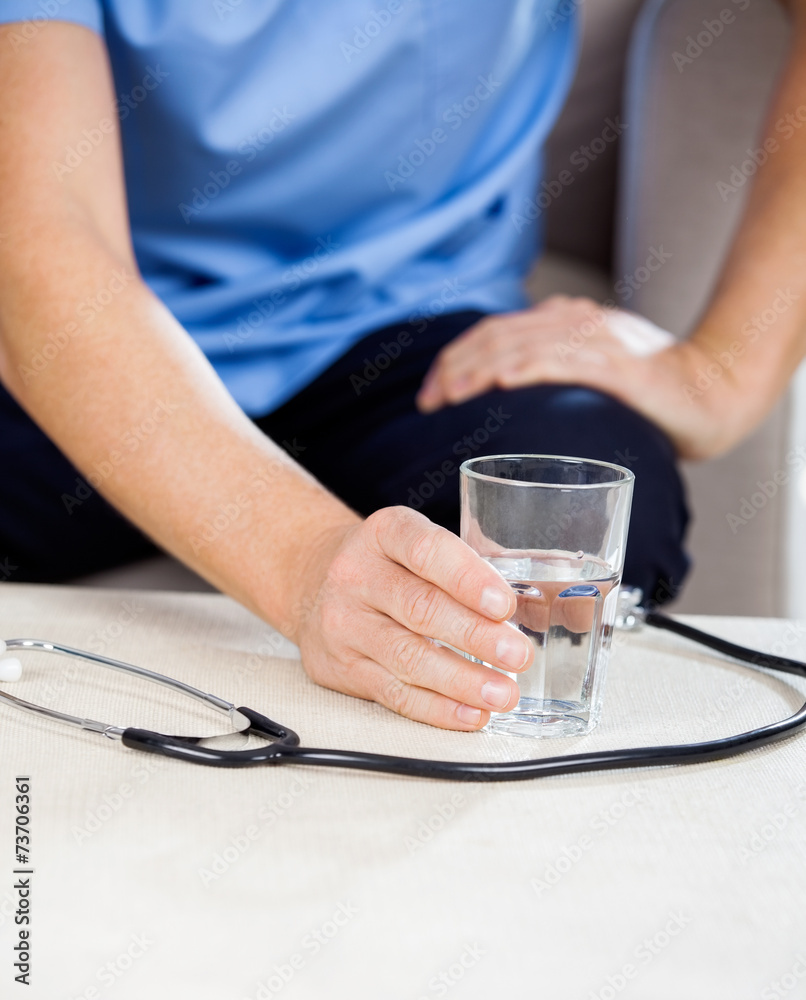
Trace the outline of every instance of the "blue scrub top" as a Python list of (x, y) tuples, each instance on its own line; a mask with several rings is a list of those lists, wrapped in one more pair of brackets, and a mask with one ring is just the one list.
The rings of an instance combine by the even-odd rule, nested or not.
[[(49, 18), (82, 24), (104, 35), (113, 67), (134, 246), (143, 277), (202, 348), (239, 404), (251, 415), (265, 414), (293, 395), (371, 329), (451, 309), (509, 310), (523, 306), (522, 279), (539, 249), (539, 224), (525, 223), (523, 210), (533, 197), (539, 174), (541, 148), (567, 92), (576, 59), (574, 5), (565, 0), (15, 0), (2, 0), (0, 22), (19, 21), (17, 45)], [(78, 135), (54, 170), (80, 170), (86, 137)]]

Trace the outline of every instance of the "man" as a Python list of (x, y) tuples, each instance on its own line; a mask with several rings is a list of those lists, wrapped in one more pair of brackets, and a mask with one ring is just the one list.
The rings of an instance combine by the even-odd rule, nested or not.
[[(536, 249), (511, 221), (512, 207), (534, 190), (540, 147), (559, 109), (573, 69), (574, 18), (546, 19), (559, 2), (357, 2), (158, 3), (142, 0), (4, 0), (0, 31), (0, 375), (5, 386), (0, 425), (6, 484), (0, 503), (0, 548), (19, 579), (61, 579), (142, 554), (146, 542), (101, 496), (156, 542), (294, 639), (314, 680), (435, 725), (472, 731), (518, 701), (515, 682), (429, 641), (437, 638), (511, 672), (527, 668), (531, 650), (510, 624), (514, 597), (498, 575), (438, 522), (455, 528), (458, 459), (477, 452), (553, 452), (614, 460), (618, 448), (642, 456), (625, 580), (650, 592), (684, 572), (684, 505), (673, 456), (708, 457), (732, 446), (764, 417), (804, 353), (802, 307), (794, 308), (777, 324), (778, 339), (738, 360), (708, 394), (687, 401), (681, 387), (781, 285), (802, 287), (806, 241), (805, 137), (799, 133), (759, 170), (750, 204), (712, 303), (691, 338), (648, 357), (631, 355), (605, 325), (565, 364), (554, 347), (596, 308), (588, 300), (552, 299), (526, 310), (520, 284)], [(803, 2), (794, 4), (794, 49), (771, 109), (771, 122), (806, 102), (806, 38)]]

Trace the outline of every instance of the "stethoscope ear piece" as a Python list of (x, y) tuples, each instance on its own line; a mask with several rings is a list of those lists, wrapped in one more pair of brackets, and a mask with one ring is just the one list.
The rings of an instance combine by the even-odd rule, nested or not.
[(12, 657), (7, 657), (0, 660), (0, 681), (7, 682), (12, 682), (20, 680), (22, 673), (22, 664), (19, 659)]

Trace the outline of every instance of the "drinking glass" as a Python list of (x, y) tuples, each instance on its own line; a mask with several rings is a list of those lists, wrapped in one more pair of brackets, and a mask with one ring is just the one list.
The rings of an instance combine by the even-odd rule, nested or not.
[(487, 728), (492, 732), (535, 737), (571, 736), (587, 734), (600, 719), (605, 676), (624, 560), (634, 479), (630, 470), (613, 464), (579, 458), (543, 455), (498, 455), (472, 458), (461, 465), (461, 537), (505, 578), (517, 595), (517, 610), (511, 621), (532, 642), (535, 652), (533, 665), (522, 674), (509, 674), (521, 688), (519, 704), (508, 713), (493, 714)]

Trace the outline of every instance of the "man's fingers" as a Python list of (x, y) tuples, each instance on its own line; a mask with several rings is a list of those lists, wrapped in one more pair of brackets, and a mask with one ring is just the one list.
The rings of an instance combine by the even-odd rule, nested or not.
[(494, 621), (505, 621), (514, 614), (516, 606), (515, 594), (498, 572), (455, 535), (407, 507), (390, 507), (376, 512), (367, 519), (366, 526), (372, 529), (372, 536), (380, 554), (451, 595), (464, 606)]
[[(438, 692), (410, 684), (391, 674), (387, 674), (380, 680), (376, 680), (372, 696), (374, 700), (404, 717), (444, 729), (464, 731), (474, 731), (486, 725), (490, 717), (490, 712), (454, 700)], [(374, 670), (378, 670), (377, 664), (373, 664)]]
[(391, 678), (382, 695), (377, 696), (375, 700), (401, 715), (416, 721), (425, 723), (448, 730), (473, 731), (480, 729), (489, 721), (490, 713), (455, 701), (433, 691), (408, 685), (395, 678)]
[(353, 651), (348, 664), (327, 657), (313, 670), (306, 664), (313, 679), (323, 686), (357, 698), (376, 702), (393, 711), (413, 720), (446, 729), (465, 731), (474, 731), (486, 725), (490, 717), (489, 711), (457, 701), (436, 691), (418, 687), (400, 679), (372, 658)]
[[(492, 316), (483, 320), (445, 347), (436, 358), (417, 397), (417, 405), (424, 412), (431, 412), (445, 405), (458, 405), (493, 387), (510, 388), (547, 382), (578, 382), (611, 391), (609, 375), (597, 372), (597, 367), (607, 366), (611, 349), (622, 345), (607, 328), (608, 311), (591, 300), (554, 296), (526, 311)], [(560, 355), (557, 351), (557, 344), (565, 344), (569, 350)], [(585, 342), (581, 349), (578, 343), (580, 336)], [(594, 354), (600, 359), (597, 366)]]
[(497, 386), (499, 372), (510, 370), (518, 370), (527, 362), (531, 361), (530, 352), (534, 352), (534, 345), (526, 344), (514, 340), (494, 354), (477, 356), (466, 358), (453, 370), (444, 370), (440, 372), (439, 387), (442, 397), (448, 404), (455, 405), (460, 404)]
[(552, 345), (537, 339), (537, 331), (526, 328), (514, 328), (498, 342), (488, 340), (462, 346), (462, 350), (440, 355), (425, 380), (417, 397), (417, 406), (424, 412), (431, 412), (445, 405), (458, 405), (501, 384), (500, 377), (503, 372), (523, 372), (528, 366), (532, 381), (540, 381), (538, 366), (542, 355), (547, 353)]
[(416, 403), (422, 412), (431, 412), (454, 400), (445, 392), (449, 386), (454, 387), (465, 378), (481, 377), (487, 368), (483, 361), (485, 351), (484, 320), (482, 322), (457, 338), (440, 351), (427, 372), (416, 398)]
[(483, 711), (507, 712), (516, 706), (519, 698), (518, 685), (505, 675), (482, 664), (478, 664), (420, 635), (415, 634), (395, 622), (378, 616), (378, 626), (365, 629), (364, 634), (356, 644), (362, 653), (378, 663), (390, 674), (404, 684), (437, 692), (460, 704), (465, 704)]
[(496, 623), (470, 609), (436, 586), (418, 577), (399, 565), (388, 563), (367, 580), (360, 594), (365, 603), (383, 613), (413, 633), (446, 643), (509, 672), (517, 672), (526, 668), (533, 655), (533, 646), (515, 627), (507, 623)]

